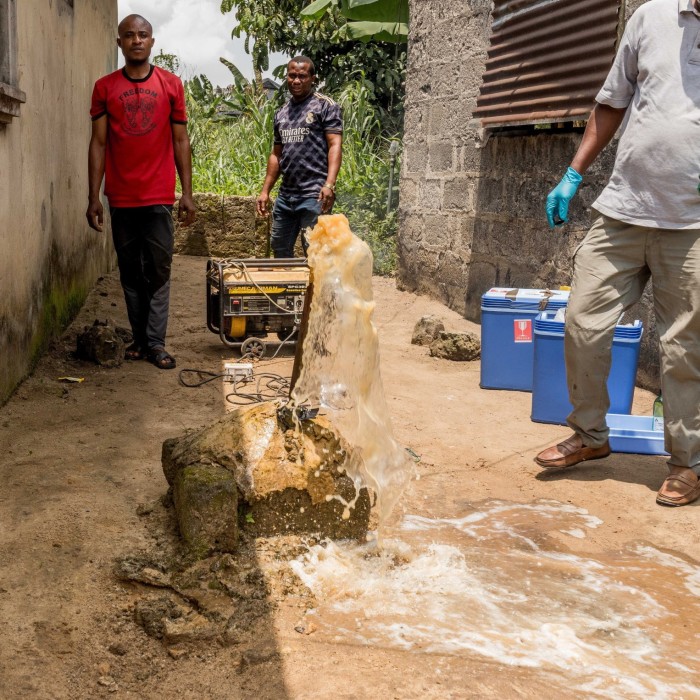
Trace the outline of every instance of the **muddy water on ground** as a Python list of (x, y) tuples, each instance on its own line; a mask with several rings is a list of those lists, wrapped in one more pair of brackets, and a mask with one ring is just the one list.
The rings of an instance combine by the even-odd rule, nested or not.
[(490, 501), (461, 518), (436, 520), (409, 515), (387, 535), (382, 547), (329, 543), (311, 548), (307, 555), (293, 562), (294, 570), (317, 597), (320, 605), (308, 614), (325, 637), (349, 643), (398, 648), (415, 652), (475, 657), (528, 669), (534, 676), (554, 673), (584, 697), (700, 698), (700, 565), (642, 543), (608, 556), (587, 556), (567, 550), (566, 538), (582, 539), (601, 522), (583, 510), (553, 502), (522, 504)]
[[(346, 643), (402, 649), (413, 652), (479, 658), (519, 669), (548, 688), (564, 687), (571, 697), (640, 698), (700, 698), (700, 565), (642, 543), (608, 556), (579, 554), (587, 533), (602, 522), (576, 507), (548, 501), (525, 505), (490, 500), (460, 518), (438, 520), (409, 515), (393, 528), (385, 528), (380, 548), (375, 541), (362, 545), (329, 542), (311, 548), (306, 555), (292, 562), (295, 572), (315, 594), (319, 606), (308, 613), (323, 638)], [(377, 333), (372, 321), (371, 255), (366, 245), (351, 234), (344, 216), (322, 217), (310, 237), (309, 258), (314, 277), (314, 295), (304, 347), (304, 367), (295, 390), (295, 402), (321, 407), (355, 450), (347, 469), (358, 486), (367, 485), (376, 493), (383, 523), (413, 472), (403, 449), (393, 438), (380, 378)], [(579, 539), (575, 548), (566, 546)]]

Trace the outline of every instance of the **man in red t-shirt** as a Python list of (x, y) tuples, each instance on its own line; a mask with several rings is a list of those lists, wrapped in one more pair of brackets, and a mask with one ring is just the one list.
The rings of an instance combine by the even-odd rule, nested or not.
[(117, 43), (125, 57), (125, 67), (102, 78), (95, 83), (91, 104), (92, 134), (89, 150), (89, 203), (86, 215), (89, 226), (102, 232), (103, 209), (100, 199), (100, 187), (104, 176), (105, 194), (109, 202), (113, 237), (133, 340), (126, 352), (126, 359), (147, 359), (161, 369), (175, 368), (175, 359), (164, 349), (168, 316), (171, 266), (173, 251), (173, 231), (172, 210), (175, 200), (176, 168), (182, 189), (178, 215), (185, 227), (193, 222), (195, 215), (191, 182), (191, 150), (186, 126), (187, 122), (183, 85), (177, 76), (148, 63), (154, 40), (150, 23), (139, 15), (129, 15), (119, 24)]

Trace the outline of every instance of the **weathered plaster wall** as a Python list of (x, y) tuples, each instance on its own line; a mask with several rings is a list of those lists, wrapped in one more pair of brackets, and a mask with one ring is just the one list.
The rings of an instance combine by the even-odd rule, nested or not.
[(0, 359), (0, 404), (30, 369), (43, 348), (58, 334), (79, 308), (97, 276), (112, 264), (110, 232), (98, 234), (88, 228), (84, 216), (87, 200), (87, 149), (90, 131), (89, 106), (93, 82), (100, 76), (117, 68), (116, 40), (117, 0), (74, 0), (74, 8), (65, 0), (23, 0), (17, 3), (17, 25), (19, 85), (28, 98), (21, 108), (21, 116), (0, 131)]
[[(544, 199), (570, 163), (581, 135), (575, 133), (554, 135), (543, 132), (536, 136), (492, 136), (484, 142), (477, 120), (473, 119), (490, 33), (490, 3), (486, 0), (461, 0), (452, 4), (428, 0), (411, 0), (411, 29), (403, 162), (400, 193), (399, 284), (406, 289), (434, 296), (472, 320), (479, 320), (481, 295), (493, 285), (540, 288), (570, 284), (572, 251), (585, 234), (590, 220), (589, 208), (606, 182), (614, 159), (614, 144), (606, 150), (587, 174), (572, 207), (570, 225), (550, 232), (544, 216)], [(648, 297), (631, 315), (643, 319), (648, 330), (643, 344), (640, 379), (647, 386), (657, 385), (657, 344)], [(628, 11), (642, 3), (634, 1)]]

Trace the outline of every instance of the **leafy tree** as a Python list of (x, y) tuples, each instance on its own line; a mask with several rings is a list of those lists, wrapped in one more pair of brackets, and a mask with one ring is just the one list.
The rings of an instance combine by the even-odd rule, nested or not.
[[(373, 104), (380, 108), (380, 116), (384, 130), (394, 132), (399, 128), (402, 119), (406, 57), (406, 43), (381, 42), (363, 43), (342, 35), (342, 28), (348, 24), (338, 5), (331, 2), (317, 18), (309, 19), (301, 16), (302, 10), (309, 4), (309, 0), (222, 0), (221, 9), (223, 13), (233, 12), (236, 23), (231, 36), (246, 36), (246, 49), (252, 56), (256, 71), (269, 70), (269, 54), (273, 51), (292, 55), (303, 53), (313, 60), (327, 92), (336, 93), (350, 82), (359, 82), (366, 88)], [(273, 73), (280, 79), (285, 74), (285, 66), (280, 66)]]
[(161, 49), (158, 55), (154, 56), (151, 60), (154, 65), (179, 75), (181, 64), (179, 58), (174, 54), (164, 53), (162, 49)]

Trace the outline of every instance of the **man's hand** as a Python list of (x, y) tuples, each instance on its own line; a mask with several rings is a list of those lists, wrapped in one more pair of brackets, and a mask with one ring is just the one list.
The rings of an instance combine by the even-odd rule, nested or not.
[(99, 199), (94, 200), (90, 200), (86, 213), (86, 216), (88, 224), (91, 228), (99, 232), (103, 232), (103, 219), (104, 217), (103, 206)]
[(263, 217), (267, 217), (269, 213), (268, 208), (270, 198), (267, 192), (263, 191), (258, 197), (256, 201), (256, 209), (259, 216)]
[(325, 185), (323, 186), (319, 194), (318, 199), (321, 203), (321, 213), (324, 214), (328, 213), (331, 210), (335, 200), (335, 193), (332, 188)]
[(190, 225), (194, 222), (196, 214), (196, 208), (192, 196), (183, 194), (180, 198), (178, 209), (178, 220), (182, 226), (186, 227)]
[(583, 179), (581, 175), (570, 166), (562, 179), (554, 189), (548, 194), (546, 202), (546, 213), (550, 229), (567, 222), (569, 204), (576, 193), (579, 185)]

